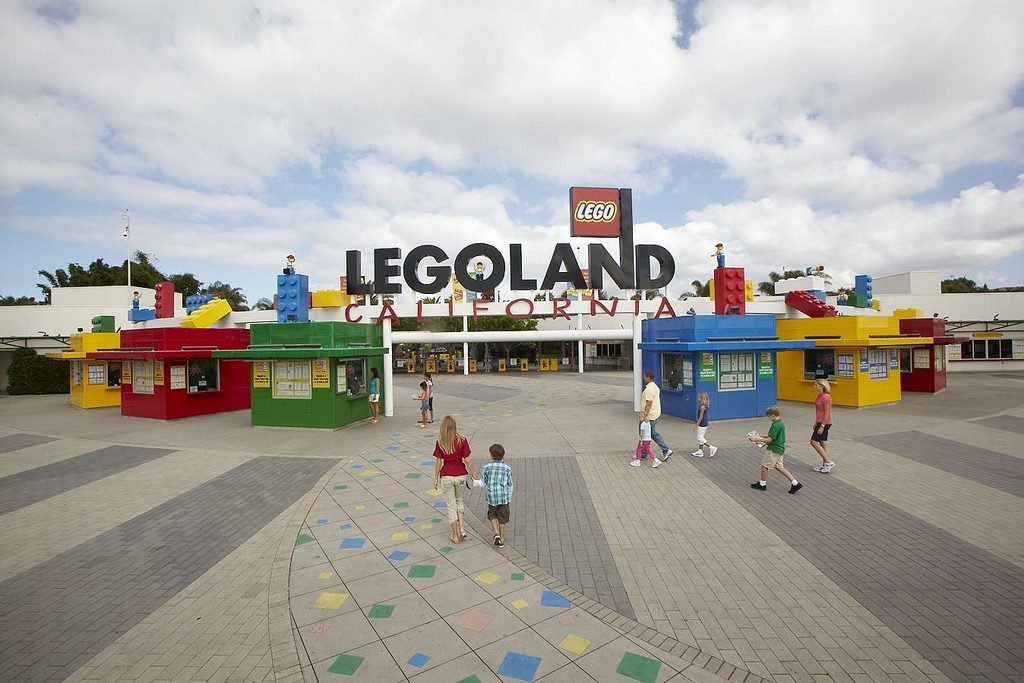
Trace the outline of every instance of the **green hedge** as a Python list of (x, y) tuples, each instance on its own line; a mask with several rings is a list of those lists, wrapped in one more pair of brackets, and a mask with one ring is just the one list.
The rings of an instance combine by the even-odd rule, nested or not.
[(31, 394), (69, 394), (69, 370), (67, 362), (47, 358), (37, 354), (32, 349), (18, 349), (13, 352), (11, 362), (7, 371), (8, 379), (7, 392), (12, 395)]

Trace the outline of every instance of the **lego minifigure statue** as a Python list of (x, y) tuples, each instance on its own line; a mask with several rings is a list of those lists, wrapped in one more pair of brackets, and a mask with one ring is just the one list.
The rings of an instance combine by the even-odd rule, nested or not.
[(716, 251), (712, 256), (716, 257), (717, 261), (717, 268), (725, 268), (725, 260), (724, 247), (723, 243), (718, 243), (715, 245)]
[(139, 310), (140, 308), (141, 295), (139, 291), (134, 291), (133, 294), (132, 308), (135, 310)]
[(294, 255), (289, 254), (287, 257), (287, 261), (286, 265), (283, 269), (283, 273), (286, 275), (291, 275), (295, 274), (294, 263), (295, 259)]
[(847, 305), (847, 293), (845, 288), (840, 288), (837, 293), (837, 305), (843, 306)]

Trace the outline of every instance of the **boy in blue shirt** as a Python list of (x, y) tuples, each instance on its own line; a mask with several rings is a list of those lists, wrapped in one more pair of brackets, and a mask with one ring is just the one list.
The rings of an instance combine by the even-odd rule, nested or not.
[(486, 487), (486, 500), (488, 504), (487, 518), (490, 522), (494, 533), (493, 545), (500, 548), (504, 548), (505, 527), (510, 518), (510, 503), (513, 485), (511, 469), (509, 465), (503, 462), (505, 451), (501, 444), (492, 444), (489, 449), (491, 461), (484, 466), (482, 473), (482, 479)]

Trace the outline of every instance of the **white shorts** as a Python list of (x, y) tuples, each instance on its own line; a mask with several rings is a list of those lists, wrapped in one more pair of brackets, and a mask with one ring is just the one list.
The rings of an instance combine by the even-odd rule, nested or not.
[(369, 402), (372, 403), (378, 403), (380, 395), (378, 394), (369, 394)]
[(696, 440), (699, 445), (703, 445), (707, 442), (705, 438), (705, 435), (708, 428), (707, 426), (702, 427), (698, 426), (696, 429)]

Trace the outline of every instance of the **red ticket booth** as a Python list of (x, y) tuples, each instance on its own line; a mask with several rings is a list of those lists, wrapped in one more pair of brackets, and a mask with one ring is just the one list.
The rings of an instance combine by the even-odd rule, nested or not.
[(922, 344), (900, 349), (899, 365), (902, 391), (930, 393), (936, 393), (946, 388), (947, 384), (946, 345), (962, 343), (968, 339), (948, 336), (945, 332), (945, 322), (942, 318), (901, 318), (899, 328), (901, 335), (914, 335), (922, 337)]
[(167, 420), (213, 413), (249, 409), (251, 404), (250, 379), (250, 364), (244, 361), (212, 358), (213, 350), (246, 349), (249, 343), (249, 330), (241, 329), (168, 327), (121, 331), (120, 349), (91, 352), (88, 357), (100, 360), (118, 360), (122, 362), (121, 415)]

